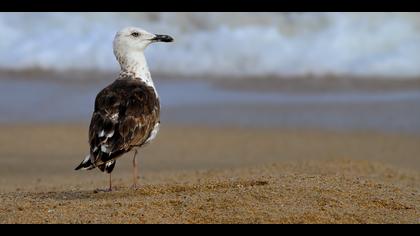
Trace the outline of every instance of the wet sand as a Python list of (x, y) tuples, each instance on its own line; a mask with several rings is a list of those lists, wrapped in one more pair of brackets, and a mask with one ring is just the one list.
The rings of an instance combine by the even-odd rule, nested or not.
[[(289, 81), (262, 79), (256, 79), (252, 82), (246, 79), (232, 82), (226, 81), (222, 83), (220, 78), (214, 81), (201, 79), (191, 80), (162, 78), (158, 77), (155, 82), (160, 95), (162, 108), (161, 119), (166, 124), (229, 126), (234, 125), (261, 127), (276, 127), (305, 129), (356, 130), (367, 130), (377, 132), (388, 132), (420, 134), (420, 86), (413, 81), (366, 81), (353, 88), (341, 79), (343, 83), (325, 80), (298, 79)], [(0, 112), (0, 123), (27, 122), (71, 122), (90, 121), (95, 97), (100, 89), (112, 82), (116, 75), (88, 73), (60, 74), (18, 75), (3, 75), (0, 71)], [(355, 79), (348, 79), (349, 84)]]
[(420, 223), (420, 161), (418, 157), (420, 136), (405, 134), (388, 134), (368, 132), (342, 132), (264, 128), (218, 127), (163, 125), (156, 141), (143, 149), (140, 155), (140, 189), (131, 190), (131, 156), (127, 155), (118, 161), (113, 176), (115, 190), (110, 193), (99, 192), (95, 193), (94, 189), (107, 187), (107, 176), (97, 170), (77, 172), (73, 170), (87, 152), (87, 124), (64, 124), (32, 124), (2, 125), (0, 136), (0, 200), (0, 223), (7, 223), (416, 223)]

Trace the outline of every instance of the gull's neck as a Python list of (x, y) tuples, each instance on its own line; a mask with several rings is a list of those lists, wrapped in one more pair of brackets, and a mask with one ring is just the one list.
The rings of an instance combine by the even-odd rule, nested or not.
[(153, 87), (154, 89), (154, 84), (149, 70), (145, 56), (143, 52), (129, 52), (122, 56), (117, 54), (117, 59), (120, 63), (121, 69), (120, 75), (128, 75), (133, 78), (142, 80), (143, 81), (148, 85)]

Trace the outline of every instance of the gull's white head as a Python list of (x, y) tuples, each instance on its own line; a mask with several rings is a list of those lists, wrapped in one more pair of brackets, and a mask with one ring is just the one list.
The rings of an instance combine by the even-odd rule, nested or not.
[(118, 57), (128, 54), (132, 52), (143, 52), (148, 45), (154, 42), (172, 42), (173, 38), (167, 35), (163, 35), (150, 33), (140, 28), (134, 27), (127, 27), (117, 32), (117, 33), (114, 39), (113, 44), (114, 54)]

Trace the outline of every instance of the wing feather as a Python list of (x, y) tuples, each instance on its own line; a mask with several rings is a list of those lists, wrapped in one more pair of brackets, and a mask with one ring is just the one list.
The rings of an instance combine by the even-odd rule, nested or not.
[(91, 162), (98, 166), (106, 163), (117, 158), (123, 154), (129, 151), (134, 147), (141, 146), (149, 139), (156, 124), (160, 123), (159, 117), (160, 109), (159, 100), (154, 89), (140, 80), (117, 80), (112, 84), (101, 91), (97, 96), (95, 100), (95, 108), (93, 113), (89, 130), (89, 138), (91, 157)]

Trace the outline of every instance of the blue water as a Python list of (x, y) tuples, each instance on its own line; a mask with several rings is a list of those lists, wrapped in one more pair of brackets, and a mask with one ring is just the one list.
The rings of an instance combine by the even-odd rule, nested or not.
[[(414, 133), (420, 134), (420, 89), (407, 91), (369, 92), (328, 92), (298, 93), (276, 92), (254, 92), (225, 90), (203, 81), (164, 81), (156, 80), (156, 85), (161, 98), (163, 124), (231, 125), (244, 126), (323, 129), (342, 130), (360, 130)], [(93, 83), (66, 83), (54, 81), (35, 81), (4, 79), (0, 81), (0, 123), (29, 122), (76, 122), (89, 123), (96, 93), (105, 86), (107, 82)]]
[(377, 76), (395, 79), (418, 77), (420, 73), (420, 14), (403, 12), (316, 12), (296, 13), (216, 12), (182, 13), (178, 12), (144, 13), (71, 12), (65, 13), (38, 12), (17, 13), (0, 13), (0, 30), (1, 34), (0, 49), (0, 68), (11, 69), (21, 69), (36, 68), (56, 70), (83, 69), (113, 71), (119, 69), (113, 55), (112, 42), (116, 32), (125, 26), (139, 26), (152, 33), (169, 34), (175, 38), (175, 42), (170, 44), (153, 44), (146, 51), (150, 69), (156, 72), (180, 76), (191, 76), (214, 75), (227, 78), (250, 76), (262, 77), (276, 75), (279, 79), (283, 76), (332, 75), (349, 75), (363, 77)]

